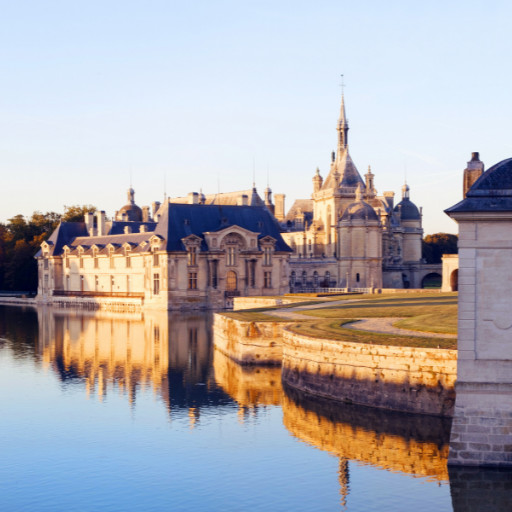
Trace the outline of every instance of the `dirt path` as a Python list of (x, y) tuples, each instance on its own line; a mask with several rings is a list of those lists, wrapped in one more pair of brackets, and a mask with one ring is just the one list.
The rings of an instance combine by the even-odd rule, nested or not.
[(389, 317), (387, 318), (367, 318), (359, 320), (359, 321), (344, 325), (344, 327), (358, 330), (388, 334), (403, 335), (419, 337), (438, 338), (447, 338), (456, 339), (458, 335), (450, 334), (446, 334), (423, 332), (416, 331), (394, 327), (393, 324), (403, 318), (397, 317)]
[(303, 306), (298, 306), (291, 308), (287, 308), (280, 310), (276, 310), (271, 312), (272, 316), (278, 316), (283, 318), (287, 318), (291, 320), (313, 320), (316, 318), (311, 316), (302, 314), (300, 312), (301, 310), (316, 309), (332, 307), (336, 307), (338, 305), (342, 305), (353, 302), (357, 302), (364, 299), (352, 299), (348, 300), (339, 300), (324, 302), (316, 304)]

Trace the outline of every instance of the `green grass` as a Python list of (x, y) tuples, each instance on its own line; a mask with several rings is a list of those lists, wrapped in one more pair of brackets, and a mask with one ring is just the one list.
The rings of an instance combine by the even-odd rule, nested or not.
[(288, 328), (296, 334), (329, 339), (336, 341), (363, 343), (376, 345), (397, 346), (402, 346), (422, 348), (439, 348), (457, 350), (457, 340), (444, 338), (428, 338), (408, 336), (400, 336), (388, 334), (374, 333), (352, 329), (343, 328), (344, 324), (354, 321), (356, 319), (343, 319), (334, 321), (328, 320), (313, 322), (302, 322), (294, 324)]
[(432, 294), (425, 294), (410, 294), (367, 296), (363, 300), (334, 307), (302, 311), (301, 313), (319, 318), (333, 318), (344, 319), (367, 318), (404, 317), (406, 318), (395, 323), (397, 327), (416, 331), (449, 334), (457, 334), (457, 293), (443, 294), (438, 293)]

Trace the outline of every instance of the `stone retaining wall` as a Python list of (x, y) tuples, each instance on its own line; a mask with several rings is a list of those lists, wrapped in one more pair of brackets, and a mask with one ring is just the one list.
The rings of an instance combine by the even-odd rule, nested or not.
[(277, 305), (277, 301), (280, 300), (280, 304), (291, 304), (295, 303), (304, 302), (307, 298), (302, 299), (300, 298), (276, 298), (254, 297), (235, 297), (233, 310), (239, 310), (259, 308), (268, 307), (274, 307)]
[(214, 344), (216, 348), (240, 364), (257, 364), (280, 365), (282, 360), (282, 343), (283, 329), (288, 324), (276, 322), (257, 322), (241, 321), (229, 318), (221, 314), (215, 314), (213, 326)]
[(401, 411), (452, 417), (455, 398), (455, 384), (457, 368), (457, 350), (430, 349), (377, 345), (329, 340), (296, 334), (285, 328), (283, 335), (283, 380), (290, 385), (307, 392), (324, 397), (371, 406)]

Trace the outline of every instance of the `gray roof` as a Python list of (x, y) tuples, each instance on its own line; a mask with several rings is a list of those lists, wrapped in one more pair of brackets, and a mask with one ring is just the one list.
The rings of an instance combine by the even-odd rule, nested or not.
[(334, 188), (335, 183), (333, 174), (336, 169), (340, 175), (339, 188), (346, 187), (356, 188), (360, 183), (364, 190), (366, 186), (357, 169), (349, 153), (348, 147), (339, 154), (328, 175), (321, 189), (324, 190)]
[(313, 200), (309, 199), (299, 199), (295, 201), (282, 222), (285, 224), (289, 221), (293, 227), (295, 220), (295, 218), (300, 208), (300, 212), (304, 214), (305, 222), (311, 223), (313, 220), (313, 212), (314, 204)]
[(394, 212), (398, 213), (399, 209), (399, 206), (401, 206), (401, 220), (421, 220), (421, 216), (418, 208), (408, 197), (404, 197), (401, 202), (396, 205), (394, 209)]
[[(172, 204), (167, 202), (162, 205), (158, 212), (160, 219), (158, 223), (124, 222), (114, 221), (108, 234), (104, 236), (88, 236), (85, 223), (71, 223), (61, 222), (48, 241), (51, 247), (50, 255), (58, 256), (62, 254), (64, 246), (69, 246), (74, 252), (81, 244), (86, 250), (84, 254), (91, 253), (93, 244), (101, 247), (99, 254), (106, 253), (108, 244), (113, 244), (117, 252), (122, 250), (123, 244), (128, 243), (135, 244), (134, 252), (144, 252), (149, 250), (149, 244), (140, 247), (141, 242), (147, 242), (153, 235), (158, 235), (166, 240), (165, 251), (185, 251), (182, 239), (192, 234), (202, 238), (201, 250), (208, 250), (203, 233), (216, 231), (233, 226), (238, 226), (249, 231), (259, 233), (259, 239), (269, 235), (276, 240), (275, 251), (292, 252), (291, 248), (282, 239), (279, 225), (266, 207), (254, 206), (193, 205), (185, 204)], [(130, 226), (134, 233), (124, 234), (124, 226)], [(139, 233), (141, 224), (146, 226), (147, 232)], [(40, 256), (41, 250), (36, 256)]]
[(367, 203), (363, 201), (352, 203), (345, 209), (341, 218), (341, 221), (354, 220), (368, 220), (375, 221), (379, 219), (374, 209)]
[(512, 158), (501, 161), (490, 168), (480, 176), (467, 193), (465, 199), (444, 211), (447, 213), (453, 212), (474, 211), (512, 211)]

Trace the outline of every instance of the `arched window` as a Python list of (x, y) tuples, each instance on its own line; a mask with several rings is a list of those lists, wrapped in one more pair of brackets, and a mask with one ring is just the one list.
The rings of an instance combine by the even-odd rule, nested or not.
[(302, 276), (302, 285), (305, 287), (307, 283), (307, 271), (303, 271)]
[(292, 270), (290, 279), (291, 285), (291, 286), (295, 286), (296, 280), (296, 273), (297, 272), (293, 271)]
[(360, 282), (360, 275), (358, 272), (356, 275), (356, 282)]
[(226, 276), (226, 290), (229, 291), (233, 291), (237, 290), (237, 276), (235, 272), (233, 271), (229, 271)]
[(319, 282), (319, 278), (318, 273), (316, 270), (313, 275), (313, 283), (314, 287), (318, 287)]
[(326, 287), (330, 287), (330, 272), (328, 271), (325, 272), (324, 286)]

